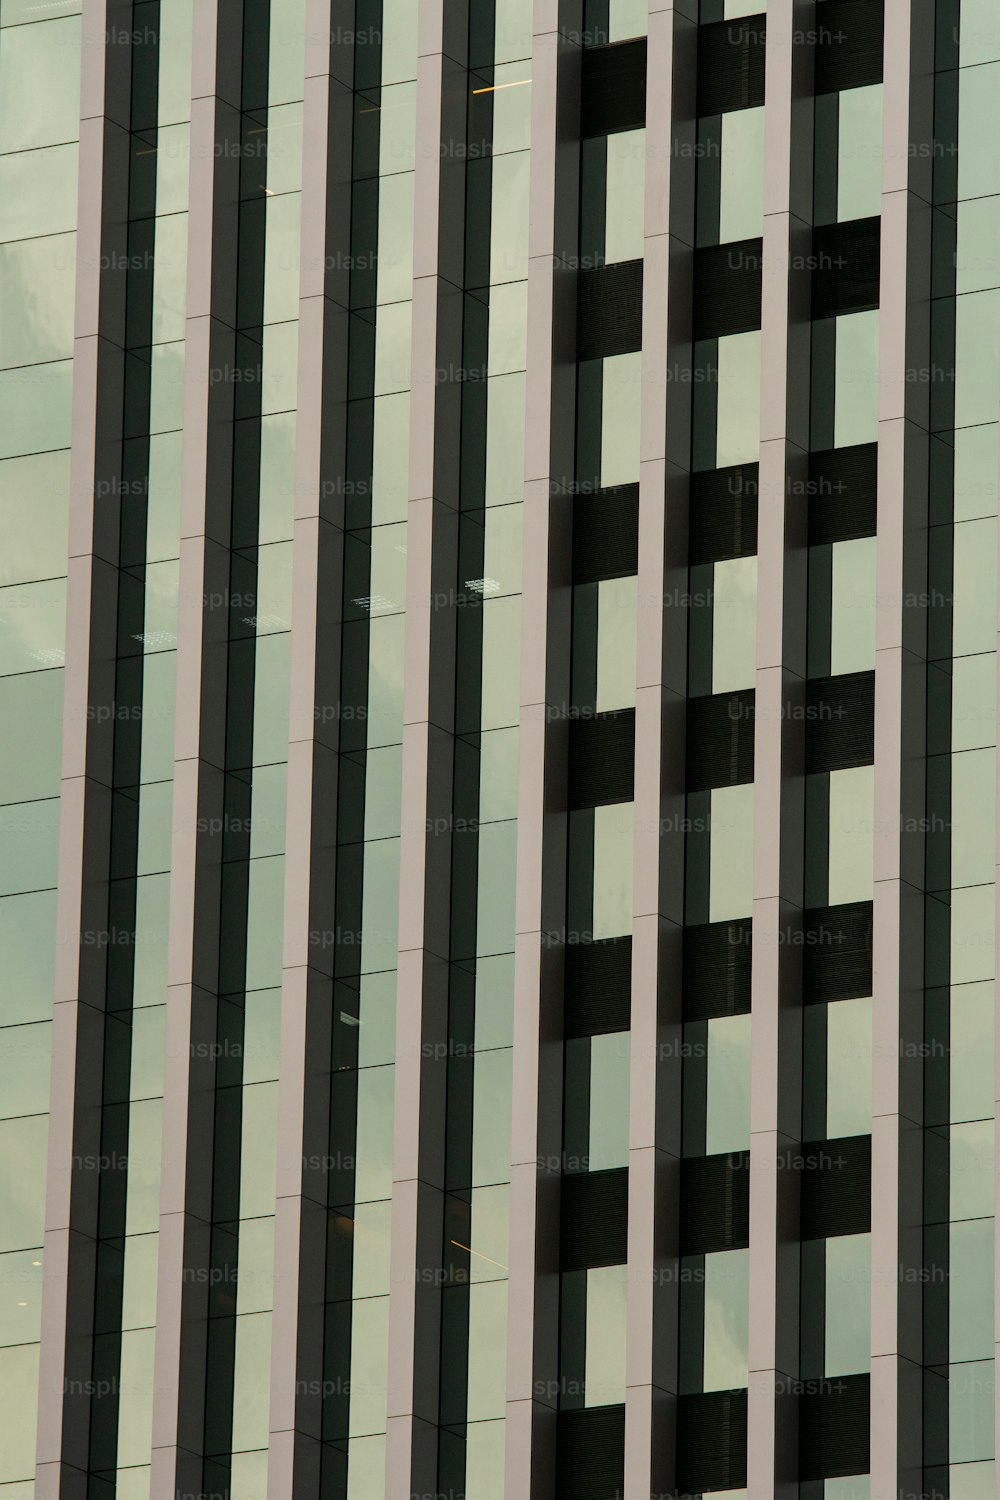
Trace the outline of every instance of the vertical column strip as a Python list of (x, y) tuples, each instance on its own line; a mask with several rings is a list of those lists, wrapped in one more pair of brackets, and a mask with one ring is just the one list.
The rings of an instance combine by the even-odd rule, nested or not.
[(562, 1155), (562, 930), (565, 924), (566, 842), (566, 744), (571, 616), (571, 484), (575, 459), (575, 294), (576, 213), (579, 171), (579, 42), (579, 6), (554, 0), (535, 0), (533, 22), (521, 668), (513, 1074), (505, 1496), (553, 1493), (558, 1396), (558, 1368), (559, 1278), (559, 1180), (553, 1165)]
[(404, 683), (400, 889), (387, 1413), (387, 1494), (395, 1498), (437, 1491), (437, 1420), (440, 1350), (440, 1267), (442, 1248), (450, 910), (450, 813), (453, 763), (454, 607), (451, 601), (456, 568), (458, 479), (457, 428), (461, 357), (461, 243), (453, 228), (465, 210), (452, 196), (461, 183), (462, 165), (452, 148), (452, 110), (461, 109), (464, 134), (464, 18), (445, 0), (431, 0), (420, 7), (417, 63), (411, 388)]
[(633, 941), (632, 945), (625, 1461), (625, 1496), (635, 1499), (674, 1492), (675, 1476), (679, 1259), (678, 1225), (682, 1035), (682, 950), (684, 917), (686, 616), (679, 602), (686, 592), (690, 433), (690, 383), (671, 384), (671, 374), (691, 348), (690, 272), (695, 159), (697, 7), (651, 1), (648, 16), (644, 246), (635, 766)]
[(113, 29), (131, 32), (131, 0), (84, 0), (82, 27), (79, 183), (63, 731), (57, 921), (38, 1417), (36, 1485), (38, 1496), (84, 1495), (87, 1487), (98, 1211), (102, 1068), (108, 912), (118, 590), (117, 576), (124, 362), (124, 299), (127, 256), (130, 48), (108, 44)]
[(242, 0), (207, 0), (194, 11), (188, 260), (178, 624), (178, 651), (163, 1133), (151, 1492), (159, 1500), (172, 1500), (177, 1492), (200, 1493), (202, 1488), (208, 1277), (197, 1273), (210, 1258), (215, 1064), (213, 1053), (217, 1007), (228, 653), (229, 539), (231, 512), (236, 305), (235, 262), (239, 208)]
[(800, 1134), (801, 1078), (801, 946), (794, 941), (801, 926), (803, 810), (802, 717), (788, 711), (804, 698), (806, 594), (805, 480), (809, 443), (808, 393), (810, 337), (807, 265), (810, 245), (812, 129), (811, 58), (794, 36), (808, 34), (815, 6), (781, 0), (768, 11), (765, 95), (760, 447), (758, 498), (758, 616), (755, 691), (752, 973), (748, 1446), (748, 1493), (797, 1496), (798, 1258), (795, 1187), (790, 1157)]
[(933, 25), (930, 7), (916, 0), (890, 0), (886, 3), (879, 329), (878, 496), (874, 791), (873, 1004), (871, 1487), (872, 1500), (889, 1500), (901, 1493), (920, 1493), (922, 1317), (919, 1269), (922, 1263), (921, 1119), (923, 939), (923, 834), (925, 766), (924, 698), (926, 674), (923, 612), (905, 602), (920, 597), (926, 583), (928, 384), (919, 375), (929, 365), (929, 285), (932, 149), (932, 141)]
[(327, 1188), (324, 1164), (329, 1145), (330, 1077), (332, 1037), (340, 662), (344, 515), (349, 278), (352, 49), (337, 43), (330, 0), (307, 0), (303, 139), (298, 380), (286, 854), (268, 1486), (269, 1493), (317, 1497), (321, 1487), (322, 1396), (326, 1285)]

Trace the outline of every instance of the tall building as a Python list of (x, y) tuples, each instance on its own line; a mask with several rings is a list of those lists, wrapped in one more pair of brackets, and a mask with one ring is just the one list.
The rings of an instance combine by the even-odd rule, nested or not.
[(1000, 13), (992, 0), (768, 0), (588, 0), (0, 0), (0, 1500), (983, 1500), (996, 1494), (995, 1281), (998, 447), (1000, 408)]

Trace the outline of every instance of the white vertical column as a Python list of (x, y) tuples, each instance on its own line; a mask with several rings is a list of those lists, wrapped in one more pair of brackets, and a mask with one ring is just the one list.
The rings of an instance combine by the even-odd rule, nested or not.
[(207, 1330), (207, 1279), (196, 1274), (210, 1259), (215, 1070), (212, 1056), (217, 1007), (221, 833), (224, 779), (234, 343), (240, 123), (239, 96), (241, 49), (233, 39), (241, 12), (230, 0), (204, 0), (194, 14), (190, 157), (190, 178), (175, 743), (159, 1243), (154, 1380), (151, 1493), (158, 1500), (173, 1500), (178, 1490), (197, 1494), (201, 1488)]
[(450, 907), (450, 835), (437, 832), (440, 811), (449, 809), (452, 771), (453, 604), (437, 610), (435, 601), (451, 599), (456, 573), (458, 451), (449, 445), (459, 386), (437, 373), (460, 364), (461, 296), (461, 199), (456, 207), (449, 191), (464, 168), (444, 136), (454, 102), (464, 103), (464, 44), (454, 38), (461, 62), (449, 55), (449, 12), (443, 0), (428, 0), (420, 6), (418, 38), (411, 384), (402, 780), (403, 825), (400, 848), (400, 893), (388, 1369), (387, 1494), (393, 1500), (436, 1491), (441, 1289), (431, 1273), (440, 1266), (443, 1204), (447, 1046)]
[(926, 587), (927, 383), (918, 376), (929, 363), (928, 316), (932, 153), (913, 150), (932, 141), (933, 24), (926, 0), (886, 0), (879, 336), (877, 602), (876, 616), (873, 964), (874, 974), (872, 1232), (871, 1500), (895, 1500), (899, 1493), (920, 1493), (921, 1431), (922, 1292), (919, 1277), (905, 1274), (922, 1265), (921, 1116), (920, 1046), (923, 1005), (923, 845), (924, 785), (925, 620), (906, 600)]
[(107, 43), (111, 28), (130, 24), (131, 7), (120, 0), (85, 0), (82, 18), (81, 93), (72, 422), (59, 858), (37, 1441), (36, 1494), (45, 1500), (86, 1494), (91, 1402), (86, 1393), (92, 1372), (93, 1310), (99, 1182), (104, 1031), (107, 901), (113, 772), (119, 491), (125, 295), (124, 273), (107, 267), (124, 264), (127, 249), (130, 51)]
[(321, 1485), (322, 1404), (328, 1208), (324, 1161), (329, 1145), (335, 903), (339, 685), (343, 542), (343, 497), (350, 228), (352, 50), (333, 47), (331, 0), (307, 0), (299, 320), (299, 342), (285, 890), (268, 1478), (268, 1493), (315, 1500)]
[(756, 711), (754, 751), (754, 858), (752, 930), (748, 1494), (753, 1497), (797, 1495), (798, 1257), (794, 1180), (788, 1164), (801, 1128), (801, 948), (794, 940), (801, 927), (803, 807), (802, 725), (789, 709), (804, 699), (806, 595), (806, 485), (809, 439), (809, 287), (801, 252), (810, 248), (813, 100), (794, 33), (809, 28), (815, 7), (779, 0), (767, 15), (758, 531)]
[(684, 832), (684, 702), (686, 687), (686, 617), (678, 602), (687, 590), (687, 526), (690, 408), (684, 385), (670, 386), (670, 372), (690, 343), (690, 263), (693, 226), (686, 211), (693, 202), (694, 152), (676, 149), (693, 145), (697, 7), (651, 2), (648, 18), (639, 537), (632, 963), (625, 1455), (625, 1496), (630, 1500), (673, 1492), (674, 1482), (679, 1267), (677, 1232), (680, 1137)]
[(511, 1500), (554, 1492), (557, 1409), (559, 1282), (559, 1174), (544, 1163), (561, 1157), (562, 950), (551, 935), (565, 926), (565, 779), (571, 607), (571, 493), (575, 420), (575, 273), (563, 257), (576, 246), (575, 196), (578, 173), (578, 44), (560, 31), (560, 0), (535, 0), (533, 22), (521, 675), (510, 1220), (505, 1495)]

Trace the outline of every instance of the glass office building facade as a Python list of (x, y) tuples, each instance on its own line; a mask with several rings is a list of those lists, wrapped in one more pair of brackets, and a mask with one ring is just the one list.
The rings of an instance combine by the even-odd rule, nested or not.
[(759, 0), (0, 0), (0, 1500), (983, 1500), (996, 1494), (996, 1023), (998, 424), (1000, 420), (1000, 17), (992, 0)]

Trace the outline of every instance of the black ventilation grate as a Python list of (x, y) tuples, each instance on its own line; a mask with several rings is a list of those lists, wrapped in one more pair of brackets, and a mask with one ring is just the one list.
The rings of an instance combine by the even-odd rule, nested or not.
[(631, 934), (619, 937), (590, 943), (569, 944), (565, 950), (564, 995), (564, 1034), (567, 1039), (628, 1030), (630, 1026), (632, 943)]
[(637, 574), (638, 568), (639, 484), (590, 491), (577, 495), (573, 502), (573, 583), (581, 584)]
[(726, 113), (733, 110), (758, 106), (764, 103), (765, 79), (765, 42), (766, 14), (712, 23), (700, 27), (698, 33), (698, 113), (701, 117)]
[(638, 351), (642, 343), (643, 260), (632, 260), (580, 271), (577, 285), (577, 361), (611, 357)]
[(756, 554), (758, 514), (758, 464), (754, 463), (691, 474), (690, 487), (688, 557), (690, 565), (714, 562)]
[(570, 722), (569, 730), (569, 807), (574, 810), (631, 801), (634, 795), (635, 710), (622, 710)]
[(582, 139), (644, 127), (646, 114), (646, 87), (647, 43), (645, 37), (633, 40), (583, 49), (581, 56), (581, 113), (580, 132)]

